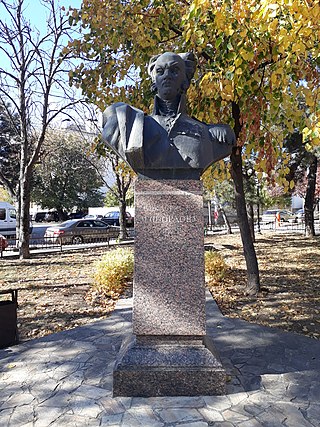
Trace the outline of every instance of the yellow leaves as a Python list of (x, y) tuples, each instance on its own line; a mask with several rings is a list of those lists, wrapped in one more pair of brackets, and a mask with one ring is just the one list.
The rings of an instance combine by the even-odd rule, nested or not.
[(277, 29), (278, 25), (278, 19), (274, 19), (274, 21), (273, 19), (269, 25), (268, 24), (268, 29), (270, 34), (273, 35)]
[(272, 72), (270, 79), (273, 86), (273, 88), (281, 87), (284, 83), (284, 71), (282, 67), (278, 67), (274, 72)]
[(303, 90), (305, 97), (305, 101), (307, 106), (312, 107), (315, 105), (316, 99), (316, 95), (312, 93), (311, 89), (305, 88)]
[(271, 77), (271, 81), (273, 85), (277, 85), (278, 81), (278, 78), (277, 73), (273, 72), (275, 73), (272, 73)]
[(155, 28), (154, 31), (154, 33), (156, 37), (159, 41), (161, 40), (161, 36), (159, 28)]
[(225, 29), (224, 31), (227, 36), (232, 36), (234, 33), (234, 29), (233, 29), (231, 24), (229, 24)]
[[(100, 259), (102, 260), (96, 262), (95, 266), (96, 270), (94, 276), (94, 287), (97, 287), (101, 290), (111, 293), (111, 292), (122, 293), (125, 285), (128, 281), (132, 280), (134, 259), (133, 253), (130, 248), (118, 248), (108, 252)], [(109, 296), (113, 296), (110, 293)]]
[(255, 14), (254, 14), (257, 20), (265, 20), (268, 18), (274, 18), (277, 16), (279, 5), (276, 3), (269, 3), (269, 0), (261, 0), (260, 3), (260, 10), (259, 8)]
[[(214, 76), (212, 72), (207, 72), (203, 77), (200, 83), (201, 92), (202, 96), (210, 98), (216, 97), (218, 92), (220, 91), (220, 86), (218, 86), (218, 83), (217, 76)], [(199, 114), (198, 116), (198, 120), (203, 120), (203, 118), (199, 118)]]
[(303, 135), (303, 141), (305, 144), (306, 149), (310, 151), (315, 147), (320, 146), (320, 121), (318, 121), (314, 123), (314, 124), (304, 128), (302, 133)]
[(252, 61), (254, 57), (254, 53), (253, 50), (247, 50), (243, 48), (244, 49), (240, 49), (239, 53), (242, 58), (246, 61)]
[(299, 54), (304, 54), (306, 51), (305, 45), (301, 42), (300, 41), (295, 43), (292, 46), (292, 52)]
[(259, 164), (259, 168), (264, 171), (266, 170), (267, 160), (268, 159), (264, 158), (260, 160)]
[(219, 253), (212, 251), (205, 251), (205, 275), (207, 280), (211, 282), (220, 281), (225, 277), (228, 271), (228, 267), (223, 257)]
[(239, 67), (242, 63), (243, 61), (241, 57), (242, 56), (238, 56), (235, 60), (234, 62), (235, 66), (235, 67)]
[(292, 42), (292, 34), (289, 33), (286, 29), (287, 28), (281, 28), (276, 38), (278, 42), (278, 49), (279, 53), (283, 54), (287, 54), (287, 50), (289, 46)]
[(216, 11), (215, 16), (215, 23), (217, 28), (222, 30), (223, 29), (224, 29), (226, 25), (226, 21), (225, 16), (222, 12), (218, 11)]
[(189, 42), (191, 37), (193, 33), (193, 31), (190, 27), (186, 32), (185, 34), (185, 38), (186, 42)]
[(289, 183), (289, 188), (292, 190), (294, 188), (295, 184), (293, 180), (292, 179)]
[(194, 0), (193, 3), (194, 4), (196, 8), (201, 7), (207, 9), (211, 7), (210, 0)]
[(220, 81), (220, 87), (221, 95), (222, 99), (228, 101), (232, 101), (234, 98), (234, 81), (224, 79)]
[(201, 81), (201, 85), (206, 84), (209, 82), (207, 81), (211, 81), (212, 76), (212, 72), (207, 72), (209, 73), (206, 73), (203, 77)]
[(247, 29), (245, 28), (240, 31), (240, 36), (243, 38), (245, 38), (247, 34)]

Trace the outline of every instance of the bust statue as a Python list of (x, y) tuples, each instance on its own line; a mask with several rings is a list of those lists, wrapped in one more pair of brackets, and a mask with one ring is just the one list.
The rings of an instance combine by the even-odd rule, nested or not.
[(208, 125), (189, 116), (186, 111), (186, 93), (195, 71), (196, 62), (193, 53), (179, 54), (168, 52), (151, 58), (148, 69), (156, 94), (154, 100), (154, 109), (152, 115), (146, 115), (140, 110), (123, 103), (116, 103), (108, 107), (103, 113), (103, 128), (102, 137), (104, 141), (142, 177), (174, 179), (199, 179), (202, 173), (213, 163), (229, 155), (235, 142), (235, 134), (229, 125), (221, 124)]

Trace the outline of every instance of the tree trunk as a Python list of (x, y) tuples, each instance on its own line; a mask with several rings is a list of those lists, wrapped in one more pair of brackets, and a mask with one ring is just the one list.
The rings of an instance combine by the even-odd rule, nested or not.
[(237, 216), (244, 252), (247, 270), (247, 293), (251, 295), (256, 295), (260, 289), (260, 283), (258, 263), (251, 235), (248, 219), (245, 200), (243, 182), (242, 166), (241, 147), (234, 147), (231, 156), (231, 174), (234, 184)]
[(253, 242), (255, 242), (255, 238), (254, 221), (254, 208), (252, 203), (249, 203), (248, 208), (248, 219), (250, 231), (251, 237)]
[(209, 230), (212, 230), (212, 215), (211, 200), (210, 200), (207, 202), (208, 206), (208, 226)]
[(305, 199), (305, 236), (310, 237), (315, 236), (314, 217), (314, 212), (315, 190), (316, 186), (317, 166), (317, 157), (314, 155), (312, 155), (307, 179), (307, 187)]
[(120, 229), (119, 240), (122, 241), (127, 239), (126, 220), (126, 201), (122, 199), (120, 200), (119, 209), (119, 217)]
[[(20, 154), (19, 190), (19, 226), (17, 236), (18, 241), (17, 244), (19, 252), (19, 259), (25, 259), (30, 258), (29, 240), (30, 236), (30, 186), (32, 171), (28, 165), (28, 143), (26, 106), (24, 88), (22, 87), (20, 95), (21, 98), (20, 103), (22, 107), (21, 114), (21, 131)], [(21, 81), (24, 82), (24, 77), (21, 77)]]
[(259, 184), (258, 182), (257, 189), (257, 201), (258, 199), (257, 208), (257, 229), (258, 233), (261, 233), (260, 218), (260, 191)]
[(17, 238), (18, 238), (18, 243), (19, 255), (20, 259), (25, 259), (30, 258), (29, 240), (30, 238), (30, 190), (29, 177), (24, 175), (22, 182), (20, 180), (20, 191), (19, 214), (19, 226)]
[(219, 209), (222, 215), (225, 225), (227, 229), (227, 234), (232, 234), (232, 231), (230, 223), (225, 212), (223, 208), (219, 205)]
[[(231, 174), (234, 184), (237, 216), (244, 252), (247, 269), (247, 293), (251, 295), (256, 295), (260, 289), (260, 283), (258, 263), (254, 246), (250, 232), (246, 207), (244, 191), (242, 165), (241, 147), (237, 147), (237, 146), (232, 148), (231, 159)], [(240, 119), (240, 107), (236, 102), (232, 102), (232, 115), (235, 123), (234, 128), (236, 137), (238, 140), (242, 125)]]

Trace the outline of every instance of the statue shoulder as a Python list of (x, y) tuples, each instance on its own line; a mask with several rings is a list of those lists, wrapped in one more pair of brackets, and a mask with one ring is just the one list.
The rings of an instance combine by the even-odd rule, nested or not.
[(115, 116), (120, 113), (127, 112), (139, 114), (145, 114), (140, 110), (125, 103), (121, 102), (117, 102), (109, 106), (104, 110), (103, 115), (103, 119), (102, 123), (103, 127), (111, 117)]

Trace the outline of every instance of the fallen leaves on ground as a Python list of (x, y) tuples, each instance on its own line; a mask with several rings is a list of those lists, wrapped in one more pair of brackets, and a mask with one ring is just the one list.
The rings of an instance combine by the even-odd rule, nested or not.
[[(229, 271), (222, 281), (212, 281), (208, 285), (222, 312), (229, 317), (240, 318), (248, 321), (299, 333), (318, 339), (320, 335), (320, 237), (306, 238), (298, 234), (285, 234), (268, 233), (258, 236), (255, 246), (259, 262), (261, 281), (261, 291), (255, 299), (245, 294), (246, 270), (240, 234), (207, 236), (205, 241), (222, 255), (229, 266)], [(19, 288), (18, 300), (19, 304), (18, 317), (20, 339), (25, 340), (39, 337), (52, 333), (82, 325), (108, 316), (113, 310), (119, 295), (100, 295), (92, 288), (93, 264), (109, 249), (97, 248), (84, 251), (70, 253), (64, 252), (39, 256), (23, 261), (5, 258), (0, 260), (0, 289)], [(129, 284), (125, 296), (131, 296), (131, 284)]]
[(206, 243), (212, 245), (224, 258), (230, 268), (224, 280), (219, 282), (211, 281), (208, 286), (223, 313), (227, 316), (306, 335), (313, 338), (320, 339), (320, 237), (307, 238), (299, 234), (287, 234), (267, 233), (265, 234), (257, 234), (255, 246), (259, 264), (261, 289), (257, 297), (246, 296), (246, 267), (240, 235), (215, 235), (206, 237)]
[(16, 259), (0, 259), (1, 266), (0, 289), (18, 289), (18, 325), (20, 341), (41, 337), (45, 335), (82, 325), (106, 317), (113, 311), (118, 295), (97, 300), (94, 297), (94, 291), (91, 286), (94, 268), (93, 263), (99, 259), (107, 249), (97, 248), (82, 252), (48, 254), (21, 261)]

